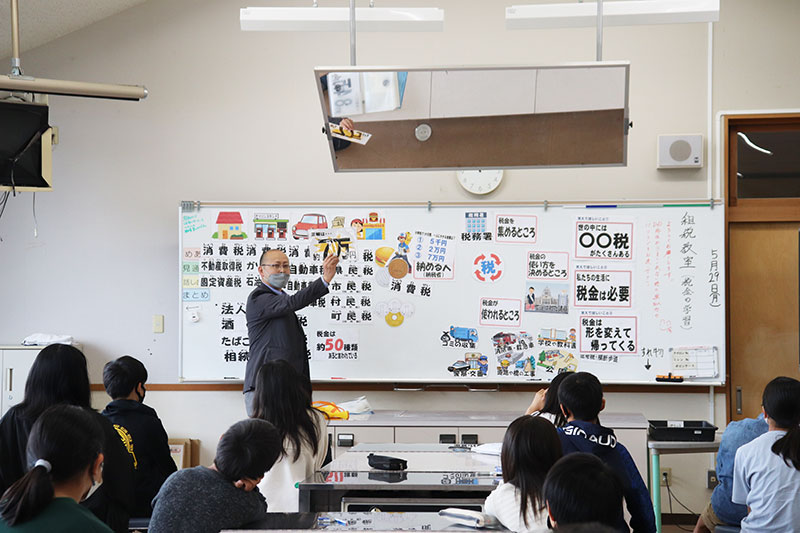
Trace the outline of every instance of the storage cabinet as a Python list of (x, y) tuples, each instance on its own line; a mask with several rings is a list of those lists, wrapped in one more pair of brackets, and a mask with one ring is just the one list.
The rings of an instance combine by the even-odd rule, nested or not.
[(31, 367), (42, 346), (29, 347), (19, 346), (0, 346), (0, 361), (2, 361), (2, 395), (0, 399), (0, 415), (4, 415), (13, 405), (20, 403), (23, 399), (26, 380)]

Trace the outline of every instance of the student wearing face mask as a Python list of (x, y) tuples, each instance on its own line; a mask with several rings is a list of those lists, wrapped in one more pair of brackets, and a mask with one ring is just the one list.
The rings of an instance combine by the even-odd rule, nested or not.
[(299, 373), (304, 377), (310, 391), (310, 376), (307, 353), (306, 337), (295, 313), (328, 293), (328, 285), (336, 274), (336, 269), (339, 259), (337, 255), (328, 255), (324, 260), (322, 266), (322, 276), (304, 288), (291, 295), (284, 292), (290, 273), (290, 263), (286, 253), (274, 249), (263, 252), (260, 259), (258, 270), (262, 282), (249, 295), (246, 306), (246, 314), (249, 342), (249, 356), (246, 367), (243, 393), (248, 416), (252, 416), (254, 411), (255, 384), (257, 372), (265, 362), (280, 359), (286, 360)]
[(33, 425), (27, 444), (27, 458), (31, 468), (4, 493), (0, 502), (0, 532), (38, 532), (65, 533), (69, 532), (108, 533), (113, 531), (89, 511), (78, 504), (90, 494), (102, 482), (104, 436), (102, 428), (91, 411), (71, 405), (57, 405), (46, 410)]
[(146, 391), (145, 386), (148, 375), (145, 366), (136, 358), (126, 355), (106, 364), (103, 373), (103, 381), (106, 392), (113, 399), (102, 412), (113, 424), (133, 461), (135, 472), (135, 500), (132, 517), (149, 517), (152, 513), (151, 502), (168, 476), (178, 469), (170, 454), (167, 434), (155, 410), (143, 403)]
[[(23, 401), (10, 409), (0, 420), (0, 492), (4, 491), (16, 481), (26, 475), (30, 466), (26, 453), (26, 449), (33, 426), (47, 409), (58, 404), (65, 404), (82, 408), (94, 418), (103, 435), (104, 472), (102, 484), (96, 486), (96, 490), (81, 503), (96, 516), (113, 530), (119, 533), (127, 532), (134, 499), (134, 476), (133, 463), (112, 423), (99, 413), (91, 410), (89, 381), (85, 355), (73, 345), (53, 344), (41, 350), (35, 359), (26, 381)], [(68, 444), (67, 450), (77, 449), (74, 444)]]

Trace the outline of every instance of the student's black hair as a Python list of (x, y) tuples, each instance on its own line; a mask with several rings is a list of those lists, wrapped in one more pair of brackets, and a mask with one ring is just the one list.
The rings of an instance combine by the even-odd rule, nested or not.
[(136, 387), (140, 383), (144, 384), (147, 380), (148, 374), (146, 369), (142, 362), (132, 356), (124, 355), (117, 359), (109, 362), (104, 366), (103, 375), (103, 384), (108, 395), (113, 399), (118, 399), (127, 397)]
[(570, 412), (576, 420), (592, 422), (596, 419), (602, 407), (603, 392), (601, 383), (593, 374), (586, 372), (579, 372), (566, 376), (558, 388), (558, 397), (560, 405)]
[(20, 413), (26, 418), (34, 420), (46, 409), (54, 404), (64, 403), (89, 408), (91, 407), (90, 388), (86, 359), (82, 352), (74, 346), (61, 344), (51, 344), (42, 349), (36, 357), (27, 377), (25, 388), (24, 398), (18, 408)]
[(294, 449), (294, 456), (290, 458), (295, 461), (299, 458), (304, 440), (310, 447), (315, 456), (321, 439), (315, 419), (317, 412), (312, 406), (311, 391), (306, 378), (300, 374), (285, 360), (272, 360), (262, 365), (257, 374), (255, 385), (254, 412), (252, 417), (269, 421), (277, 428), (283, 443), (288, 438)]
[(217, 470), (228, 480), (234, 482), (243, 478), (256, 479), (261, 478), (274, 464), (282, 452), (282, 443), (277, 430), (272, 424), (264, 420), (250, 418), (233, 424), (222, 436), (218, 444), (214, 461)]
[[(87, 409), (75, 406), (62, 404), (51, 407), (43, 412), (34, 424), (28, 439), (27, 448), (27, 457), (31, 467), (27, 473), (8, 488), (2, 497), (0, 514), (7, 525), (12, 526), (29, 521), (41, 513), (54, 497), (54, 485), (69, 481), (91, 468), (103, 448), (104, 438), (103, 431), (92, 412)], [(35, 466), (34, 463), (40, 459), (47, 460), (53, 469), (48, 473), (45, 466)]]
[(775, 442), (771, 449), (773, 453), (782, 457), (786, 464), (800, 471), (800, 381), (789, 377), (778, 377), (767, 383), (762, 396), (762, 404), (767, 415), (779, 428), (788, 430), (786, 434)]
[(521, 494), (520, 514), (524, 524), (528, 525), (526, 515), (529, 504), (537, 514), (543, 512), (545, 501), (542, 490), (548, 470), (562, 457), (562, 449), (560, 440), (554, 425), (542, 417), (524, 415), (514, 420), (509, 426), (504, 436), (501, 451), (501, 466), (504, 481), (513, 485)]
[(555, 416), (553, 423), (556, 427), (562, 427), (567, 424), (566, 418), (561, 410), (558, 396), (558, 392), (561, 382), (567, 377), (573, 373), (571, 372), (561, 372), (554, 376), (547, 388), (544, 405), (541, 410), (542, 413), (549, 413)]
[(543, 491), (552, 518), (560, 529), (562, 525), (590, 522), (597, 522), (614, 528), (623, 521), (623, 484), (613, 470), (595, 455), (587, 453), (571, 453), (559, 460), (551, 469), (546, 478)]

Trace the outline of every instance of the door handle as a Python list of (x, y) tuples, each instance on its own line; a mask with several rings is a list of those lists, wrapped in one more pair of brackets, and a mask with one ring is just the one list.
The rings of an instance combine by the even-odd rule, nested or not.
[(13, 368), (8, 368), (8, 375), (7, 380), (8, 386), (7, 390), (9, 392), (13, 391)]
[(736, 413), (740, 415), (742, 414), (742, 387), (738, 386), (737, 385), (735, 394), (736, 398)]

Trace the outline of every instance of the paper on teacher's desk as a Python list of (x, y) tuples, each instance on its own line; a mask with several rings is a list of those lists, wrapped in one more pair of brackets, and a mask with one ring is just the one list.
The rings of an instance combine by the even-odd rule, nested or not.
[(329, 123), (329, 129), (332, 137), (349, 141), (364, 145), (370, 140), (372, 134), (359, 130), (348, 130), (335, 123)]
[(487, 455), (500, 456), (501, 454), (502, 443), (498, 442), (491, 443), (486, 443), (476, 446), (471, 449), (472, 452)]
[(351, 417), (355, 414), (374, 414), (370, 404), (364, 395), (353, 400), (339, 403), (339, 407), (351, 413)]
[(73, 344), (74, 340), (72, 336), (68, 335), (58, 334), (34, 333), (24, 338), (21, 345), (28, 346), (45, 346), (51, 344)]

